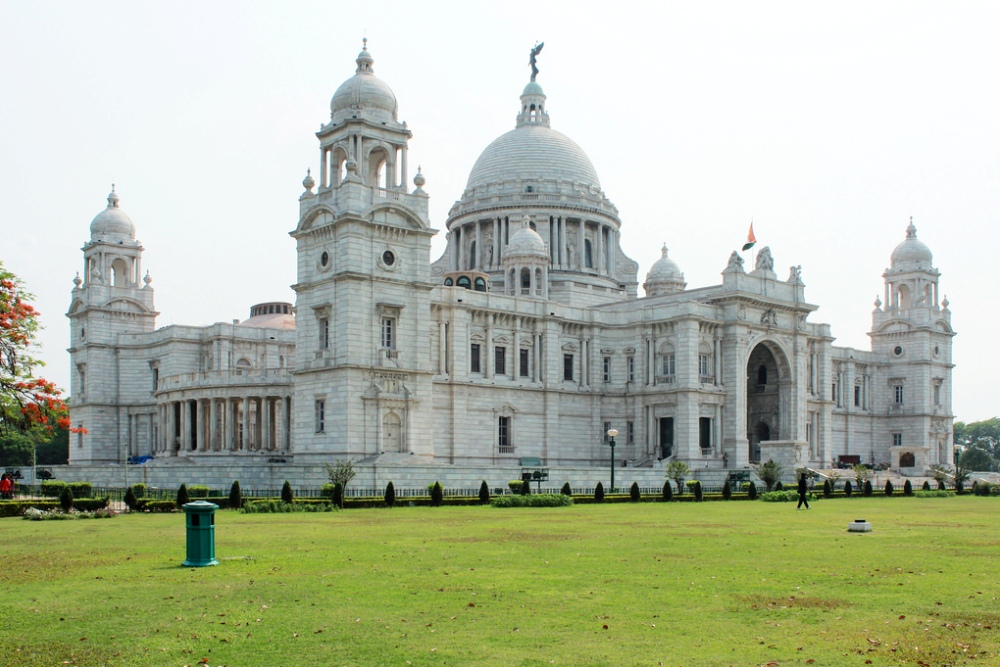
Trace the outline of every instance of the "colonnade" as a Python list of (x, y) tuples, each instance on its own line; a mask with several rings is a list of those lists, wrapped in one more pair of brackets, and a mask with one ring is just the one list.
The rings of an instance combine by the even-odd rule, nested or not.
[(345, 162), (353, 156), (358, 163), (358, 174), (366, 180), (366, 186), (380, 186), (373, 178), (376, 174), (372, 164), (372, 154), (376, 152), (378, 161), (384, 159), (384, 188), (389, 189), (405, 189), (407, 185), (407, 145), (398, 146), (376, 139), (366, 138), (358, 134), (352, 134), (336, 144), (324, 145), (320, 147), (321, 166), (319, 184), (321, 189), (336, 187), (347, 177), (343, 170)]
[(171, 400), (158, 404), (158, 419), (159, 427), (156, 431), (155, 454), (170, 456), (215, 452), (290, 452), (291, 398), (287, 396), (266, 396), (255, 396)]
[[(548, 243), (551, 267), (556, 270), (590, 270), (603, 275), (614, 275), (617, 270), (615, 258), (619, 240), (619, 231), (612, 223), (574, 219), (563, 216), (539, 216), (532, 219), (537, 231)], [(472, 221), (453, 226), (449, 233), (450, 271), (464, 270), (495, 271), (501, 269), (503, 249), (512, 234), (510, 216), (500, 216), (492, 219)], [(515, 232), (519, 222), (515, 218)]]

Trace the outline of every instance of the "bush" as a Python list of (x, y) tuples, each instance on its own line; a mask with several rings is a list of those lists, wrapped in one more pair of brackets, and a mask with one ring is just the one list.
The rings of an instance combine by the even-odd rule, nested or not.
[(168, 500), (144, 499), (138, 504), (138, 509), (142, 511), (155, 512), (173, 512), (177, 510), (177, 506), (176, 501)]
[(730, 500), (732, 496), (731, 484), (727, 481), (723, 486), (722, 492), (722, 496), (724, 500)]
[(978, 483), (973, 485), (973, 494), (980, 496), (1000, 496), (1000, 484)]
[(863, 490), (863, 495), (866, 497), (871, 497), (873, 494), (873, 488), (870, 480), (865, 479)]
[(232, 483), (229, 495), (228, 504), (230, 509), (240, 509), (243, 503), (242, 498), (242, 492), (238, 480), (236, 480)]
[(177, 491), (176, 504), (178, 508), (182, 508), (184, 504), (190, 503), (190, 497), (187, 489), (186, 484), (182, 483)]
[(884, 490), (884, 494), (888, 497), (892, 496), (894, 492), (894, 488), (891, 481), (887, 480), (885, 486)]
[(700, 503), (703, 499), (703, 491), (702, 487), (701, 482), (696, 480), (694, 486), (694, 491), (695, 501)]
[(522, 495), (529, 495), (531, 492), (530, 484), (531, 482), (531, 477), (529, 472), (523, 472), (522, 475), (522, 482), (521, 491)]
[(283, 503), (294, 503), (294, 493), (291, 486), (289, 481), (285, 480), (282, 487), (281, 492), (281, 499)]
[[(798, 500), (798, 495), (797, 491), (774, 490), (776, 491), (765, 492), (760, 496), (762, 501), (767, 502), (794, 502)], [(807, 494), (807, 499), (809, 499), (809, 494)]]
[(851, 497), (853, 493), (853, 488), (849, 480), (845, 482), (844, 491), (845, 497)]
[(955, 483), (955, 490), (956, 494), (960, 495), (964, 493), (964, 484), (962, 481), (958, 480)]
[(954, 495), (946, 490), (938, 489), (933, 490), (920, 490), (915, 493), (915, 497), (926, 498), (947, 498), (954, 497)]
[(67, 485), (62, 491), (59, 498), (61, 507), (64, 512), (68, 512), (72, 509), (74, 501), (74, 495), (72, 489)]
[(41, 485), (41, 493), (47, 497), (58, 498), (61, 496), (62, 492), (67, 486), (67, 482), (60, 480), (50, 480), (48, 481), (43, 481)]
[(572, 496), (572, 489), (569, 483), (565, 482), (561, 489), (561, 494), (567, 496)]
[(147, 488), (145, 483), (135, 483), (130, 487), (133, 491), (136, 499), (140, 499), (145, 497)]
[(204, 485), (191, 485), (188, 489), (189, 498), (198, 499), (204, 499), (209, 497), (211, 491), (209, 487)]
[(938, 480), (938, 490), (946, 490), (946, 484), (944, 480)]
[(391, 480), (386, 484), (385, 490), (383, 495), (383, 499), (387, 507), (392, 508), (396, 501), (396, 494), (394, 484)]
[(908, 479), (904, 481), (903, 492), (905, 496), (913, 496), (913, 490), (911, 482)]
[(336, 506), (324, 500), (314, 499), (305, 499), (288, 503), (283, 501), (279, 502), (272, 499), (264, 499), (260, 500), (249, 500), (241, 510), (245, 513), (284, 513), (307, 512), (329, 512), (335, 510)]
[(522, 488), (525, 483), (523, 480), (517, 479), (519, 480), (512, 480), (508, 482), (508, 486), (512, 493), (519, 495), (523, 494)]
[(633, 482), (630, 488), (630, 500), (633, 502), (638, 502), (641, 496), (639, 488), (637, 482)]
[(595, 488), (594, 493), (594, 498), (595, 502), (603, 502), (605, 495), (604, 488), (602, 482), (598, 482)]
[(491, 503), (493, 507), (505, 508), (516, 507), (563, 507), (573, 505), (573, 499), (569, 496), (561, 494), (538, 494), (527, 496), (508, 495), (495, 498)]
[(757, 488), (755, 483), (751, 482), (748, 488), (748, 500), (756, 500), (758, 495)]
[(833, 492), (832, 483), (831, 485), (830, 480), (826, 479), (828, 480), (824, 480), (823, 487), (823, 493), (824, 497), (829, 498), (832, 496)]
[(922, 488), (923, 491), (931, 491), (931, 488), (929, 480), (925, 480), (921, 488)]
[(774, 486), (774, 490), (777, 491), (783, 491), (783, 484), (781, 481), (777, 481)]
[(442, 504), (443, 496), (443, 488), (437, 480), (431, 487), (430, 492), (431, 502), (431, 506), (439, 506)]
[(137, 501), (136, 495), (133, 487), (129, 487), (126, 492), (124, 498), (124, 502), (128, 508), (128, 509), (133, 511), (136, 509)]
[(672, 490), (672, 485), (669, 479), (663, 485), (662, 493), (662, 497), (664, 501), (668, 501), (672, 500), (673, 491)]

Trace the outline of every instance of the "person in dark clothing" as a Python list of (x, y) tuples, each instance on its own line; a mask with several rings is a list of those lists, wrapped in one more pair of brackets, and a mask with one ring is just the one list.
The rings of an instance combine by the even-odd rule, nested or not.
[(798, 502), (797, 509), (802, 509), (803, 503), (808, 510), (809, 506), (807, 499), (808, 487), (805, 473), (802, 473), (799, 479), (797, 489), (799, 499)]

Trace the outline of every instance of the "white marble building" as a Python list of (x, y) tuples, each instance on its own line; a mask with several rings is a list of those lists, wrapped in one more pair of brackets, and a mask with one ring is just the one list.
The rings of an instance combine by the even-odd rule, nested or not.
[(623, 253), (619, 235), (629, 232), (602, 188), (595, 168), (577, 144), (551, 127), (546, 96), (533, 76), (521, 94), (515, 126), (484, 149), (445, 222), (447, 249), (435, 262), (429, 255), (434, 234), (420, 172), (408, 183), (408, 126), (398, 119), (396, 96), (374, 73), (367, 47), (357, 58), (357, 71), (333, 94), (330, 119), (317, 134), (321, 150), (317, 177), (307, 174), (294, 232), (298, 259), (294, 319), (290, 304), (259, 304), (245, 322), (157, 329), (150, 280), (141, 277), (141, 247), (113, 192), (107, 209), (95, 217), (72, 299), (73, 422), (89, 429), (71, 447), (71, 465), (98, 464), (146, 454), (192, 466), (222, 464), (230, 471), (277, 458), (307, 467), (351, 456), (363, 466), (413, 466), (485, 476), (491, 470), (516, 469), (523, 458), (539, 458), (551, 469), (584, 470), (608, 465), (607, 429), (618, 429), (616, 457), (621, 465), (653, 471), (675, 457), (698, 469), (733, 469), (769, 457), (791, 466), (829, 467), (835, 460), (882, 464), (920, 474), (928, 465), (951, 460), (951, 337), (949, 304), (939, 296), (939, 273), (911, 221), (885, 272), (885, 297), (874, 304), (870, 351), (835, 347), (830, 325), (813, 322), (799, 266), (779, 278), (768, 247), (758, 250), (754, 267), (720, 247), (721, 283), (689, 289), (677, 263), (666, 254), (649, 269), (639, 297), (639, 265)]

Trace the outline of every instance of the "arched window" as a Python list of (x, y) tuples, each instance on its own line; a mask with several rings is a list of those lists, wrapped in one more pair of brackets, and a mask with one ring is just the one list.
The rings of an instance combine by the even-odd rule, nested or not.
[(444, 284), (446, 286), (453, 286), (454, 282), (452, 278), (450, 277), (449, 277), (445, 279)]
[(457, 281), (457, 286), (462, 288), (469, 289), (471, 288), (471, 282), (469, 276), (460, 276)]
[(530, 269), (524, 268), (521, 272), (520, 281), (521, 283), (522, 293), (526, 293), (530, 290), (531, 282), (531, 278)]
[(112, 275), (112, 284), (116, 287), (127, 287), (129, 282), (128, 265), (125, 260), (121, 258), (116, 258), (111, 265)]
[(585, 268), (594, 268), (593, 258), (593, 254), (592, 243), (590, 239), (585, 239)]
[(486, 283), (485, 279), (481, 277), (477, 277), (475, 280), (475, 291), (485, 292), (487, 291), (486, 287)]
[(900, 285), (898, 289), (898, 307), (903, 310), (906, 310), (910, 308), (910, 291), (907, 285)]

